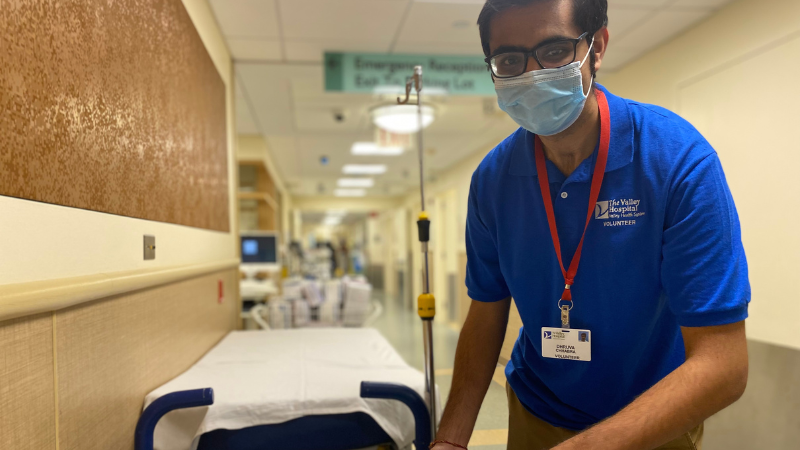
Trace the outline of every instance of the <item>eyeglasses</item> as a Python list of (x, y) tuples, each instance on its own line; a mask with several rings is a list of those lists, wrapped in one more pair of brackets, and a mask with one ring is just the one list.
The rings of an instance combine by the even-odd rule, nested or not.
[(532, 55), (542, 69), (549, 69), (562, 67), (575, 61), (578, 43), (587, 36), (588, 31), (575, 39), (560, 39), (542, 44), (529, 51), (518, 51), (503, 53), (486, 58), (485, 62), (489, 65), (493, 75), (498, 78), (509, 78), (521, 75), (526, 72), (529, 59)]

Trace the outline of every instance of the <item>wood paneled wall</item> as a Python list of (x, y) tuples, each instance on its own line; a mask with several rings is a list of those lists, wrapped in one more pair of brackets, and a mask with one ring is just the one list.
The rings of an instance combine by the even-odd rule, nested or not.
[[(55, 449), (57, 440), (59, 450), (128, 450), (133, 448), (133, 434), (146, 394), (186, 370), (236, 325), (238, 306), (238, 270), (233, 269), (85, 304), (52, 313), (12, 320), (0, 324), (0, 449), (39, 450)], [(224, 282), (224, 300), (218, 303), (218, 281)]]
[(229, 232), (229, 202), (226, 124), (226, 87), (180, 0), (86, 0), (62, 1), (17, 0), (0, 2), (0, 181), (0, 194), (14, 197), (132, 217)]

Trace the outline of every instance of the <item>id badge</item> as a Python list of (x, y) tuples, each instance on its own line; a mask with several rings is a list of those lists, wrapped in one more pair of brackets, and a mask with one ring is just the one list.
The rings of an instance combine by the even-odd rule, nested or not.
[(542, 327), (542, 357), (549, 358), (582, 361), (591, 361), (591, 330), (569, 329)]

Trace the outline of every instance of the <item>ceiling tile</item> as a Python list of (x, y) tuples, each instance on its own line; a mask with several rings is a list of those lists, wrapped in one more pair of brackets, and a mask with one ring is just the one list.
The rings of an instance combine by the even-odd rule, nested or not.
[(642, 51), (634, 49), (628, 49), (616, 47), (612, 39), (612, 42), (607, 50), (598, 73), (607, 74), (619, 70), (627, 64), (642, 55)]
[(388, 43), (392, 40), (402, 18), (408, 3), (406, 0), (279, 0), (281, 15), (283, 34), (286, 39), (325, 39), (358, 40)]
[(450, 4), (473, 4), (483, 6), (486, 2), (486, 0), (411, 0), (417, 3), (427, 3)]
[(476, 22), (482, 6), (478, 4), (424, 3), (413, 3), (399, 36), (398, 44), (419, 43), (451, 43), (464, 45), (471, 44), (480, 49), (480, 41), (478, 29)]
[(249, 39), (227, 38), (228, 45), (234, 60), (266, 60), (277, 61), (282, 59), (280, 44), (278, 40), (261, 40)]
[(225, 36), (257, 38), (267, 38), (278, 39), (279, 33), (275, 0), (209, 0), (210, 5)]
[(311, 66), (259, 63), (236, 63), (235, 68), (238, 79), (241, 81), (243, 90), (251, 101), (254, 118), (265, 135), (284, 135), (294, 133), (293, 103), (291, 93), (291, 82), (292, 78), (315, 77), (322, 77), (322, 69), (318, 66)]
[(653, 15), (655, 10), (642, 8), (638, 8), (622, 7), (609, 5), (608, 15), (609, 19), (609, 28), (611, 43), (617, 36), (622, 37), (644, 19), (649, 15)]
[(630, 32), (615, 42), (621, 48), (632, 50), (647, 50), (665, 42), (704, 18), (710, 14), (710, 10), (665, 10), (659, 12), (655, 15), (638, 26)]
[(674, 0), (608, 0), (609, 8), (622, 6), (626, 7), (645, 8), (653, 9), (662, 7)]
[[(297, 131), (301, 133), (325, 133), (346, 134), (351, 136), (355, 133), (367, 133), (362, 138), (372, 140), (372, 125), (369, 113), (371, 107), (380, 102), (376, 97), (368, 94), (353, 94), (333, 92), (325, 92), (323, 79), (319, 78), (299, 78), (291, 80), (291, 91), (294, 107), (293, 109)], [(337, 119), (336, 115), (341, 115), (341, 120)]]
[(732, 2), (734, 0), (678, 0), (674, 3), (670, 4), (670, 7), (696, 7), (715, 8), (719, 8), (727, 4)]
[(260, 131), (249, 109), (250, 106), (238, 78), (235, 81), (235, 102), (236, 124), (237, 134), (258, 134)]
[(241, 83), (237, 79), (234, 86), (235, 93), (237, 100), (245, 98), (245, 94), (242, 88), (242, 87)]
[(324, 51), (354, 52), (384, 53), (388, 51), (389, 42), (376, 42), (368, 40), (352, 40), (346, 41), (340, 40), (321, 39), (317, 40), (305, 40), (301, 41), (289, 40), (285, 41), (285, 47), (288, 61), (310, 62), (322, 62)]
[(272, 159), (277, 166), (279, 171), (284, 178), (289, 179), (296, 177), (302, 176), (299, 166), (300, 156), (296, 150), (295, 137), (291, 135), (273, 135), (265, 138), (268, 150)]
[[(368, 108), (361, 106), (354, 108), (344, 108), (337, 105), (315, 104), (304, 104), (295, 106), (295, 119), (296, 127), (299, 132), (305, 132), (314, 133), (321, 132), (344, 133), (355, 133), (372, 130), (368, 113)], [(340, 113), (344, 120), (337, 120), (336, 115)]]
[[(342, 169), (345, 164), (386, 164), (388, 170), (384, 174), (372, 176), (377, 187), (383, 186), (387, 183), (401, 182), (405, 179), (404, 174), (409, 173), (417, 167), (416, 152), (408, 151), (401, 155), (389, 157), (371, 156), (354, 156), (349, 153), (353, 142), (365, 139), (356, 135), (349, 137), (325, 135), (317, 135), (315, 136), (304, 136), (296, 139), (295, 151), (299, 156), (298, 160), (299, 170), (303, 177), (329, 182), (332, 186), (337, 179), (343, 177)], [(319, 159), (323, 156), (328, 157), (328, 165), (322, 165)]]
[(236, 129), (238, 134), (259, 134), (260, 132), (257, 124), (252, 117), (249, 110), (249, 107), (245, 99), (236, 99)]
[(398, 43), (394, 49), (394, 53), (402, 54), (443, 55), (469, 55), (483, 57), (483, 52), (479, 43), (475, 44), (437, 43), (422, 43), (406, 42), (404, 43)]

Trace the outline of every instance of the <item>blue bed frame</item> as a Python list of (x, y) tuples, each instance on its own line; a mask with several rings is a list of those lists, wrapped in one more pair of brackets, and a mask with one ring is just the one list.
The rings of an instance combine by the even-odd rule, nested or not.
[[(280, 448), (286, 450), (348, 450), (373, 446), (391, 442), (391, 438), (370, 416), (364, 413), (334, 415), (308, 416), (279, 424), (251, 427), (238, 430), (215, 430), (201, 436), (198, 449), (229, 450), (264, 450)], [(213, 389), (206, 388), (172, 393), (163, 396), (151, 403), (141, 415), (135, 431), (135, 450), (153, 450), (153, 437), (156, 424), (166, 414), (172, 410), (213, 405)], [(430, 427), (430, 417), (426, 404), (415, 391), (405, 386), (385, 383), (361, 382), (361, 397), (397, 400), (407, 405), (413, 414), (415, 422), (415, 445), (417, 449), (427, 449), (431, 440)]]

